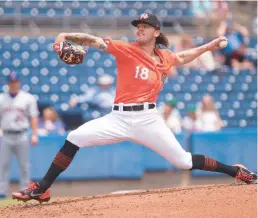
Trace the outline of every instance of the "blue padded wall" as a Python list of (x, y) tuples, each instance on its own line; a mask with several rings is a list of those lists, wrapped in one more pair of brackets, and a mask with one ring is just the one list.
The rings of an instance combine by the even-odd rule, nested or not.
[[(257, 172), (257, 132), (255, 129), (251, 130), (240, 129), (232, 131), (234, 130), (213, 133), (193, 133), (190, 138), (190, 144), (191, 152), (195, 154), (203, 154), (219, 161), (226, 164), (231, 165), (238, 163), (244, 164), (246, 166), (251, 170)], [(211, 172), (197, 171), (192, 171), (192, 175), (217, 175)]]

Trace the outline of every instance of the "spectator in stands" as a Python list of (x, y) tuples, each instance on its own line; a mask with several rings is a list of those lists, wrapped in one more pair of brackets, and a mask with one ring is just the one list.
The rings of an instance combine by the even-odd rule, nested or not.
[(197, 119), (199, 119), (202, 125), (202, 130), (210, 132), (211, 131), (219, 131), (223, 126), (223, 124), (219, 114), (215, 106), (212, 96), (211, 96), (208, 94), (203, 96), (202, 101), (197, 112)]
[[(205, 69), (209, 71), (213, 71), (216, 67), (214, 58), (212, 52), (209, 51), (204, 53), (193, 61), (191, 63), (184, 65), (184, 67), (193, 68), (201, 68)], [(177, 48), (177, 51), (180, 51), (194, 48), (196, 46), (192, 37), (186, 34), (182, 36), (181, 41)]]
[[(114, 79), (111, 75), (104, 74), (98, 78), (98, 86), (90, 88), (83, 94), (71, 99), (68, 104), (72, 107), (74, 107), (79, 103), (88, 103), (88, 104), (91, 109), (95, 109), (99, 111), (102, 115), (109, 113), (114, 103), (115, 89), (112, 85), (114, 83)], [(89, 119), (88, 117), (84, 117), (86, 121), (87, 120)]]
[(199, 36), (204, 37), (206, 37), (208, 29), (207, 30), (207, 26), (209, 22), (209, 15), (211, 14), (212, 8), (212, 2), (209, 0), (195, 0), (191, 2), (192, 10), (192, 12), (195, 18), (194, 20), (196, 23), (196, 28), (197, 26)]
[(253, 20), (252, 25), (252, 36), (249, 43), (248, 47), (246, 51), (245, 59), (243, 62), (242, 69), (247, 69), (254, 74), (256, 74), (257, 62), (257, 27), (258, 21), (256, 16)]
[(222, 51), (222, 52), (225, 56), (225, 64), (233, 68), (234, 69), (241, 69), (243, 65), (242, 63), (246, 60), (245, 57), (246, 50), (249, 39), (249, 33), (247, 28), (235, 22), (234, 22), (230, 19), (227, 20), (222, 22), (221, 23), (217, 29), (217, 33), (220, 37), (221, 36), (223, 35), (227, 37), (228, 41), (228, 45)]
[(176, 107), (177, 103), (177, 101), (176, 99), (172, 99), (172, 100), (167, 101), (164, 106), (161, 110), (162, 114), (163, 117), (165, 122), (169, 128), (170, 128), (173, 133), (179, 133), (182, 131), (181, 124), (181, 118), (180, 113)]
[(57, 134), (61, 134), (62, 136), (65, 132), (64, 124), (63, 123), (59, 118), (57, 113), (54, 108), (50, 107), (48, 107), (43, 110), (43, 114), (42, 117), (39, 121), (39, 131), (38, 129), (39, 135)]
[(196, 0), (191, 2), (193, 16), (194, 14), (197, 17), (206, 17), (209, 13), (210, 12), (212, 11), (212, 2), (209, 0)]
[[(192, 1), (191, 2), (192, 8), (192, 12), (195, 17), (196, 25), (198, 29), (198, 32), (199, 36), (206, 37), (204, 38), (209, 37), (213, 35), (214, 33), (212, 32), (213, 28), (226, 18), (228, 13), (228, 3), (224, 0), (218, 0), (214, 1), (206, 0), (194, 0)], [(209, 25), (213, 25), (210, 27), (209, 29)]]
[[(212, 15), (214, 21), (214, 19), (219, 22), (220, 22), (224, 20), (225, 20), (228, 15), (229, 12), (228, 3), (226, 0), (215, 0), (217, 1), (212, 1), (213, 6)], [(216, 21), (215, 23), (217, 23)]]
[(197, 118), (196, 107), (194, 106), (190, 106), (188, 109), (188, 113), (184, 118), (182, 122), (182, 125), (183, 129), (184, 129), (190, 132), (193, 131), (202, 131), (202, 125), (201, 121)]

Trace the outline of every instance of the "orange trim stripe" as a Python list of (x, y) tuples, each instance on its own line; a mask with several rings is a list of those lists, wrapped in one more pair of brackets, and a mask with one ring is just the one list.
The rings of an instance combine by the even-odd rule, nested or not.
[(214, 171), (217, 167), (217, 161), (216, 161), (210, 158), (206, 157), (205, 156), (205, 161), (203, 170), (212, 171)]

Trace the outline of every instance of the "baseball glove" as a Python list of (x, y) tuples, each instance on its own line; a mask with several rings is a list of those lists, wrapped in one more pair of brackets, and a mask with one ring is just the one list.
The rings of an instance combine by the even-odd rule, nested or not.
[(83, 60), (86, 53), (80, 46), (74, 45), (66, 41), (62, 42), (53, 44), (53, 49), (57, 51), (58, 55), (62, 61), (66, 63), (67, 64), (79, 64), (83, 63)]

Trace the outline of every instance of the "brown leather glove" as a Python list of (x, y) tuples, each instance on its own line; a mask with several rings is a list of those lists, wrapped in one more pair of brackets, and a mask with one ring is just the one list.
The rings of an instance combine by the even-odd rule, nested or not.
[(66, 41), (62, 42), (53, 44), (53, 48), (58, 54), (61, 60), (67, 64), (79, 64), (83, 63), (84, 58), (86, 54), (86, 50), (85, 52), (80, 46), (74, 45)]

